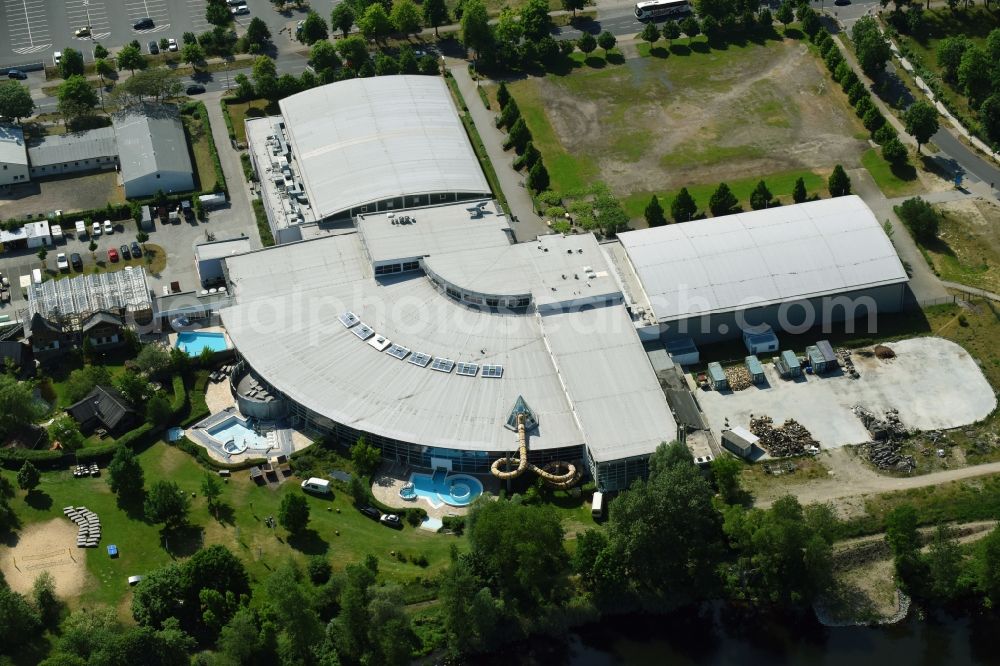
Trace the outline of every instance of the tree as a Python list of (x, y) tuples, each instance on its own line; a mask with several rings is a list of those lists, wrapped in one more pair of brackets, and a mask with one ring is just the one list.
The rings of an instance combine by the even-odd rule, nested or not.
[(32, 588), (32, 602), (40, 617), (43, 624), (53, 629), (58, 623), (62, 605), (55, 592), (55, 582), (51, 572), (43, 571), (35, 578)]
[(182, 48), (181, 53), (181, 57), (184, 62), (192, 65), (194, 69), (197, 69), (197, 65), (204, 63), (205, 59), (205, 53), (202, 47), (196, 43), (191, 44), (185, 44)]
[(379, 42), (392, 32), (393, 25), (385, 9), (380, 3), (376, 2), (368, 6), (363, 14), (358, 20), (358, 27), (365, 39), (372, 41)]
[(144, 472), (132, 449), (127, 446), (120, 446), (115, 449), (114, 454), (108, 466), (108, 484), (112, 491), (120, 497), (134, 498), (141, 495), (144, 487)]
[(720, 21), (713, 16), (708, 15), (701, 21), (700, 28), (702, 33), (710, 40), (714, 40), (719, 38), (721, 31)]
[(550, 182), (550, 177), (546, 168), (540, 158), (531, 168), (528, 175), (527, 184), (530, 189), (536, 193), (548, 189)]
[(598, 45), (605, 50), (605, 55), (607, 58), (608, 51), (617, 44), (617, 40), (614, 34), (607, 30), (605, 30), (597, 37)]
[(583, 9), (585, 5), (585, 0), (561, 0), (561, 5), (565, 11), (572, 11), (573, 18), (577, 17), (576, 16), (576, 12)]
[(807, 5), (799, 5), (806, 11), (802, 11), (800, 20), (803, 32), (811, 38), (820, 30), (822, 26), (817, 13), (812, 8)]
[(34, 400), (30, 384), (18, 382), (14, 377), (4, 373), (0, 375), (0, 441), (16, 430), (26, 426), (42, 416), (44, 408)]
[(892, 54), (890, 47), (886, 39), (879, 29), (876, 20), (870, 16), (864, 16), (856, 21), (852, 28), (851, 33), (859, 63), (865, 74), (874, 79), (878, 78)]
[(942, 70), (942, 76), (946, 81), (955, 82), (957, 81), (958, 70), (965, 52), (969, 48), (970, 44), (969, 40), (963, 35), (959, 35), (944, 38), (938, 44), (936, 52), (937, 61)]
[(504, 144), (505, 149), (513, 147), (517, 154), (523, 154), (528, 142), (532, 140), (532, 135), (528, 129), (524, 120), (522, 117), (518, 117), (510, 127), (507, 139)]
[(367, 477), (373, 474), (381, 463), (381, 452), (377, 447), (368, 443), (364, 437), (360, 437), (351, 448), (351, 457), (356, 473), (362, 477)]
[(97, 42), (94, 47), (93, 52), (95, 60), (100, 59), (106, 59), (109, 55), (109, 51), (104, 46)]
[(679, 38), (682, 32), (681, 27), (676, 21), (670, 20), (664, 23), (661, 32), (663, 38), (668, 41), (668, 46), (672, 46), (672, 41)]
[(993, 85), (992, 71), (994, 66), (989, 57), (983, 49), (975, 45), (971, 45), (963, 52), (957, 72), (960, 89), (969, 97), (969, 103), (972, 108), (978, 108), (980, 104), (991, 92)]
[(205, 18), (207, 22), (215, 26), (226, 26), (232, 19), (232, 15), (227, 5), (220, 2), (208, 2), (206, 7)]
[(915, 197), (903, 201), (895, 210), (900, 218), (917, 241), (925, 244), (934, 241), (937, 237), (939, 230), (939, 216), (930, 204), (919, 197)]
[(462, 43), (468, 48), (473, 49), (476, 53), (477, 58), (488, 52), (493, 43), (492, 30), (489, 24), (489, 17), (482, 0), (468, 0), (463, 6), (460, 23)]
[(597, 46), (596, 39), (589, 33), (585, 33), (582, 37), (577, 40), (577, 48), (585, 54), (589, 54), (594, 51)]
[[(343, 37), (347, 37), (349, 32), (355, 21), (355, 15), (349, 2), (341, 2), (332, 9), (330, 26), (341, 31)], [(443, 0), (438, 1), (443, 2)]]
[(329, 580), (332, 574), (332, 567), (328, 559), (322, 555), (314, 555), (309, 558), (307, 562), (307, 573), (311, 582), (316, 585), (323, 585)]
[(135, 359), (136, 366), (150, 377), (155, 377), (170, 368), (171, 362), (170, 354), (163, 346), (155, 344), (144, 345)]
[(761, 179), (752, 192), (750, 198), (750, 205), (753, 210), (759, 210), (767, 208), (771, 203), (773, 199), (773, 195), (767, 187), (765, 182)]
[(274, 61), (266, 56), (257, 56), (254, 62), (252, 69), (252, 75), (255, 91), (261, 96), (271, 100), (277, 99), (278, 95), (278, 84), (276, 68)]
[(884, 519), (885, 533), (886, 540), (893, 554), (897, 558), (904, 555), (918, 552), (920, 547), (920, 538), (917, 529), (918, 515), (912, 505), (906, 504), (901, 504), (889, 512)]
[(421, 12), (417, 7), (413, 0), (396, 0), (393, 5), (390, 17), (392, 24), (398, 32), (405, 34), (417, 33), (422, 29), (421, 20)]
[(1000, 92), (996, 92), (985, 100), (980, 108), (979, 115), (980, 121), (990, 140), (996, 143), (1000, 143)]
[(130, 372), (123, 372), (114, 379), (113, 385), (131, 405), (135, 407), (142, 407), (150, 392), (150, 388), (149, 383), (144, 375), (140, 373)]
[(24, 596), (13, 591), (4, 583), (0, 588), (0, 626), (4, 627), (4, 652), (9, 652), (11, 649), (34, 640), (41, 627), (41, 621), (37, 612), (27, 601)]
[[(861, 117), (863, 125), (874, 135), (886, 122), (885, 118), (877, 108), (873, 104), (869, 102), (867, 110), (864, 111)], [(862, 99), (866, 100), (869, 98), (864, 98)]]
[(802, 203), (806, 201), (807, 197), (807, 193), (803, 177), (799, 177), (796, 181), (794, 185), (792, 194), (794, 203)]
[(72, 48), (67, 48), (63, 51), (59, 66), (60, 74), (63, 79), (69, 79), (71, 76), (84, 75), (84, 62), (82, 52)]
[(680, 22), (679, 27), (688, 38), (692, 39), (700, 34), (700, 25), (697, 19), (693, 16), (688, 16)]
[(904, 114), (905, 130), (917, 140), (917, 151), (919, 155), (921, 145), (927, 142), (939, 129), (938, 115), (936, 109), (928, 103), (923, 101), (917, 101), (908, 108)]
[(549, 6), (547, 0), (528, 0), (519, 11), (520, 22), (525, 39), (536, 42), (549, 34), (552, 27), (552, 23), (549, 13)]
[(735, 212), (739, 202), (727, 184), (723, 182), (718, 187), (711, 196), (709, 202), (709, 208), (713, 216), (724, 216)]
[(97, 59), (94, 64), (95, 71), (101, 79), (102, 87), (106, 84), (105, 79), (111, 78), (115, 73), (116, 70), (110, 61), (102, 58), (103, 59)]
[(794, 9), (790, 0), (785, 0), (779, 7), (775, 15), (776, 19), (784, 26), (785, 30), (789, 24), (794, 21)]
[(845, 196), (851, 194), (851, 184), (850, 179), (841, 165), (837, 164), (828, 179), (828, 189), (832, 197)]
[(742, 470), (742, 465), (734, 456), (725, 455), (712, 460), (711, 467), (712, 479), (716, 489), (724, 502), (731, 505), (741, 500), (743, 494), (740, 484), (740, 477)]
[(57, 91), (58, 109), (68, 123), (82, 117), (92, 115), (95, 107), (99, 103), (98, 95), (82, 75), (72, 75), (60, 84)]
[(137, 45), (126, 45), (120, 49), (116, 57), (119, 70), (128, 68), (133, 75), (135, 70), (144, 68), (146, 64), (145, 58)]
[(972, 567), (975, 588), (984, 598), (984, 606), (988, 608), (995, 608), (1000, 602), (1000, 526), (993, 529), (987, 536), (980, 541), (974, 559)]
[(189, 504), (188, 496), (175, 483), (168, 481), (158, 481), (152, 485), (148, 492), (144, 505), (146, 517), (153, 523), (162, 523), (169, 529), (186, 523)]
[(964, 584), (961, 580), (963, 554), (960, 546), (954, 536), (952, 530), (945, 525), (939, 525), (936, 529), (928, 549), (926, 559), (929, 576), (929, 585), (927, 590), (930, 596), (940, 602), (950, 602), (957, 598), (962, 590)]
[(347, 66), (356, 72), (360, 70), (364, 63), (368, 62), (369, 56), (366, 44), (363, 38), (357, 35), (353, 35), (339, 41), (336, 45), (337, 50)]
[(304, 20), (301, 27), (298, 32), (298, 40), (307, 45), (311, 45), (318, 41), (327, 39), (329, 34), (327, 25), (324, 19), (316, 12), (310, 11)]
[(642, 40), (652, 44), (656, 42), (661, 36), (660, 31), (653, 22), (647, 22), (639, 36)]
[(40, 472), (31, 462), (26, 460), (17, 473), (17, 484), (20, 489), (30, 492), (39, 485), (41, 478)]
[(328, 41), (322, 41), (314, 43), (310, 50), (310, 54), (309, 63), (317, 73), (325, 76), (327, 72), (330, 75), (341, 66), (341, 62), (334, 44)]
[(83, 445), (84, 439), (75, 420), (65, 414), (55, 419), (49, 427), (49, 432), (51, 440), (59, 443), (63, 451), (70, 452), (76, 451)]
[(234, 76), (235, 90), (235, 94), (238, 99), (243, 100), (248, 100), (254, 98), (256, 95), (253, 84), (248, 76), (242, 73), (241, 73)]
[(664, 211), (657, 197), (653, 195), (649, 203), (645, 209), (644, 214), (647, 223), (649, 227), (656, 227), (666, 225), (666, 220), (664, 215)]
[(881, 152), (884, 159), (892, 164), (904, 162), (907, 156), (907, 149), (898, 138), (894, 138), (884, 143), (881, 148)]
[(307, 527), (309, 519), (309, 506), (307, 500), (302, 494), (296, 493), (289, 493), (283, 496), (278, 511), (278, 523), (289, 532), (294, 535), (301, 533)]
[(30, 116), (34, 111), (35, 106), (27, 86), (22, 85), (15, 81), (0, 82), (0, 118), (17, 123), (22, 118)]
[(694, 218), (697, 212), (697, 204), (686, 188), (682, 188), (671, 203), (671, 215), (675, 222), (687, 222)]
[(248, 25), (245, 36), (248, 43), (259, 51), (264, 49), (270, 41), (272, 36), (267, 24), (259, 17), (254, 16)]
[(150, 68), (134, 74), (117, 85), (112, 92), (112, 98), (119, 104), (123, 106), (130, 106), (142, 104), (145, 100), (153, 99), (158, 101), (179, 95), (182, 90), (182, 86), (176, 73), (168, 68)]
[(159, 391), (153, 395), (147, 402), (145, 408), (146, 418), (149, 423), (157, 427), (165, 427), (173, 416), (173, 411), (169, 399)]

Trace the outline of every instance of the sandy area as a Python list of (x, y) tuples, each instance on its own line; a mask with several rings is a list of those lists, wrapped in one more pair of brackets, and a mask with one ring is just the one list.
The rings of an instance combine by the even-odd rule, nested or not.
[(696, 391), (696, 396), (716, 437), (720, 437), (726, 419), (733, 425), (748, 427), (751, 415), (768, 415), (778, 424), (791, 417), (807, 428), (824, 449), (870, 441), (867, 430), (851, 410), (859, 404), (876, 413), (883, 413), (889, 409), (898, 409), (900, 418), (905, 425), (922, 431), (953, 428), (976, 422), (988, 416), (997, 406), (996, 395), (974, 359), (959, 345), (940, 338), (922, 337), (887, 344), (897, 352), (897, 357), (887, 361), (862, 357), (856, 353), (851, 356), (861, 376), (857, 381), (844, 375), (821, 376), (807, 375), (800, 381), (788, 381), (779, 378), (772, 364), (765, 364), (766, 384), (736, 392)]
[(12, 548), (0, 548), (0, 567), (10, 587), (16, 592), (29, 593), (36, 577), (43, 571), (49, 571), (54, 578), (57, 595), (65, 599), (75, 597), (80, 593), (88, 579), (85, 550), (76, 548), (77, 526), (66, 518), (61, 517), (42, 523), (32, 524), (20, 532), (17, 545)]
[(237, 406), (230, 390), (230, 382), (228, 377), (224, 380), (217, 383), (209, 382), (206, 387), (205, 402), (212, 414)]

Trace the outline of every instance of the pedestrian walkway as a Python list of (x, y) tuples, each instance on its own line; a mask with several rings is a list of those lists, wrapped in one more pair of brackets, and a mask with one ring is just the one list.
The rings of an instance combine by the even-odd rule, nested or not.
[(211, 212), (211, 216), (225, 216), (245, 221), (244, 227), (255, 248), (261, 247), (260, 233), (257, 228), (255, 215), (252, 208), (249, 186), (245, 178), (239, 152), (232, 147), (220, 103), (225, 92), (206, 93), (201, 99), (205, 104), (208, 114), (213, 138), (217, 149), (229, 192), (230, 208)]
[(947, 288), (962, 292), (966, 294), (982, 297), (996, 302), (1000, 302), (1000, 295), (992, 292), (962, 284), (946, 281), (941, 281), (942, 285)]
[(524, 242), (550, 232), (548, 228), (535, 212), (533, 202), (524, 181), (524, 176), (512, 168), (515, 153), (504, 151), (503, 146), (506, 134), (496, 128), (493, 111), (487, 109), (480, 99), (476, 83), (469, 74), (467, 61), (447, 58), (447, 66), (456, 82), (475, 125), (486, 148), (488, 156), (493, 165), (501, 188), (508, 202), (511, 224), (518, 241)]

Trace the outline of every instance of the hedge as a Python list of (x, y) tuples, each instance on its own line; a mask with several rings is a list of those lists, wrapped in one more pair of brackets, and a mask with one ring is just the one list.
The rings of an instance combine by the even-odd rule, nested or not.
[(234, 127), (230, 113), (228, 108), (230, 103), (236, 103), (239, 101), (234, 97), (225, 97), (220, 102), (223, 115), (227, 129), (228, 135), (232, 142), (236, 142), (236, 136)]
[(260, 458), (249, 459), (238, 463), (223, 463), (211, 458), (205, 448), (195, 443), (185, 437), (173, 443), (177, 448), (195, 458), (197, 462), (210, 469), (227, 469), (231, 471), (238, 471), (266, 463), (266, 459)]
[(275, 245), (275, 243), (263, 204), (258, 197), (252, 200), (252, 205), (255, 215), (258, 229), (263, 247), (269, 247)]
[(203, 102), (191, 102), (184, 106), (181, 111), (183, 113), (189, 113), (197, 116), (202, 124), (203, 129), (206, 133), (208, 141), (209, 150), (213, 163), (216, 181), (214, 188), (211, 190), (205, 188), (205, 183), (202, 182), (203, 192), (207, 193), (222, 192), (229, 194), (224, 173), (222, 168), (220, 159), (211, 130), (211, 126), (206, 107)]

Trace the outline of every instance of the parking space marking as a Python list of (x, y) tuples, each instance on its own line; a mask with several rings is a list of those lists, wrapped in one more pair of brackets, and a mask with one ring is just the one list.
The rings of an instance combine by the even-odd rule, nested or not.
[(26, 54), (41, 51), (51, 47), (51, 43), (46, 12), (45, 0), (4, 0), (4, 11), (6, 19), (7, 31), (9, 33), (11, 50), (20, 54)]
[(74, 31), (80, 27), (91, 26), (91, 36), (77, 39), (92, 39), (96, 40), (104, 38), (111, 34), (111, 26), (104, 0), (66, 0), (66, 13), (70, 29)]
[(210, 30), (214, 27), (206, 20), (205, 16), (207, 8), (207, 2), (204, 0), (186, 0), (187, 10), (192, 22), (193, 31), (199, 34)]
[(154, 27), (149, 29), (133, 30), (135, 32), (141, 34), (153, 33), (168, 29), (170, 27), (169, 18), (169, 12), (165, 0), (126, 0), (124, 4), (131, 23), (146, 17), (153, 19)]

